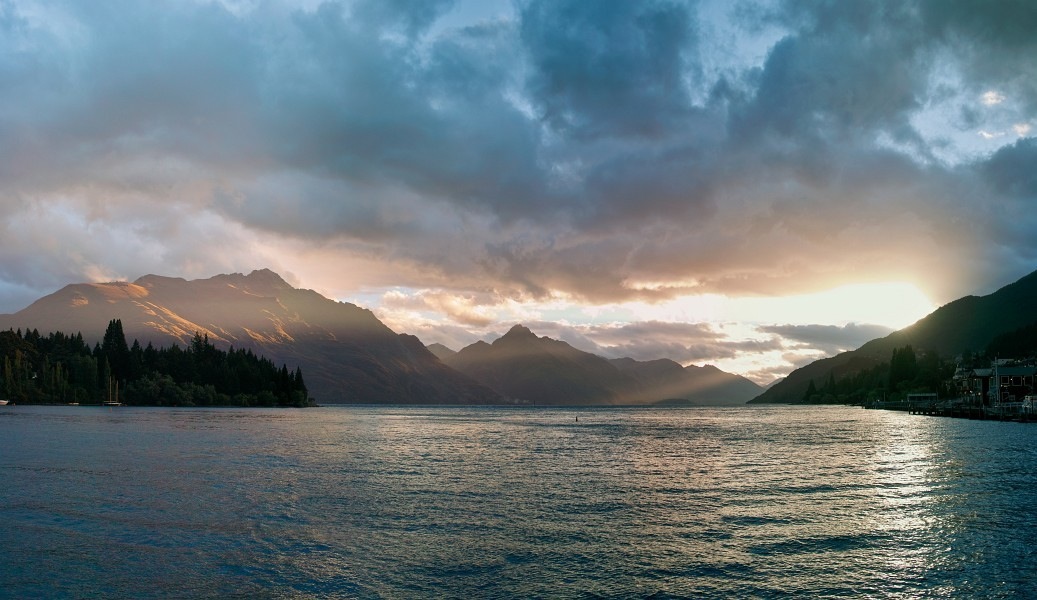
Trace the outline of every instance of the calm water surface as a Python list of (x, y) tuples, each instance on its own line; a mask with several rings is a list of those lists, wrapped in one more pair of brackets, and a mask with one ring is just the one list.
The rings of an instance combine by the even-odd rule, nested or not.
[(565, 597), (1034, 597), (1037, 591), (1037, 426), (934, 418), (842, 407), (685, 409), (328, 408), (307, 410), (157, 409), (17, 406), (0, 408), (0, 598), (112, 598)]

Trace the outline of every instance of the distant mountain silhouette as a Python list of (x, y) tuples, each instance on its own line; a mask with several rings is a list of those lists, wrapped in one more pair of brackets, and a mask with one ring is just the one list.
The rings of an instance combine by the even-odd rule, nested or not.
[(396, 334), (377, 319), (369, 310), (323, 297), (312, 290), (295, 289), (274, 272), (265, 269), (246, 274), (221, 275), (197, 281), (149, 275), (130, 283), (72, 284), (12, 315), (0, 315), (0, 329), (36, 329), (45, 334), (52, 331), (80, 332), (90, 344), (101, 339), (110, 319), (121, 319), (127, 339), (161, 347), (176, 343), (185, 347), (197, 332), (207, 336), (215, 346), (249, 348), (279, 364), (301, 367), (310, 393), (318, 402), (383, 403), (490, 404), (504, 401), (499, 395), (444, 365), (414, 336)]
[(691, 365), (685, 367), (669, 359), (662, 359), (641, 362), (626, 357), (609, 361), (623, 372), (633, 376), (638, 382), (645, 396), (650, 402), (674, 405), (726, 405), (743, 404), (760, 393), (762, 388), (746, 378), (723, 371), (712, 365), (697, 366)]
[(525, 326), (517, 325), (491, 344), (480, 341), (442, 359), (448, 365), (516, 401), (527, 403), (562, 405), (621, 404), (645, 404), (666, 401), (706, 404), (745, 402), (760, 391), (759, 387), (743, 378), (722, 372), (712, 367), (683, 367), (670, 360), (639, 362), (632, 359), (608, 360), (596, 355), (581, 351), (564, 342), (536, 335)]
[(456, 354), (457, 352), (440, 343), (435, 343), (427, 345), (427, 347), (430, 352), (442, 361), (445, 361)]
[(751, 401), (755, 403), (800, 403), (811, 380), (819, 387), (833, 373), (836, 379), (864, 370), (891, 359), (893, 349), (909, 345), (918, 350), (934, 351), (945, 358), (951, 358), (970, 351), (981, 352), (995, 337), (1037, 322), (1037, 271), (986, 296), (969, 296), (950, 302), (909, 327), (896, 331), (885, 337), (869, 341), (858, 349), (816, 361), (796, 370)]

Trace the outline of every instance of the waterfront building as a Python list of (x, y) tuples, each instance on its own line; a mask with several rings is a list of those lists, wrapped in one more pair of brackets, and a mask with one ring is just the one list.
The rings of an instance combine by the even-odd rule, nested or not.
[(1025, 397), (1037, 395), (1035, 384), (1037, 380), (1037, 365), (1031, 362), (1024, 362), (1007, 359), (997, 359), (989, 368), (969, 368), (959, 367), (954, 374), (954, 384), (959, 397), (965, 405), (996, 407), (1021, 403)]

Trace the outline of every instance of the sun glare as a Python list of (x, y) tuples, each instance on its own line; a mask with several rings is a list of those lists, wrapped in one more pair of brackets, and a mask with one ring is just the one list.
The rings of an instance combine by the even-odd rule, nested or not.
[(935, 307), (927, 297), (914, 285), (901, 282), (886, 282), (848, 285), (813, 294), (765, 299), (736, 299), (733, 303), (742, 305), (743, 310), (748, 310), (750, 314), (740, 314), (741, 318), (753, 321), (823, 324), (836, 324), (855, 323), (880, 325), (896, 329), (906, 327), (933, 311)]
[(733, 322), (750, 323), (843, 325), (849, 323), (883, 325), (897, 330), (911, 324), (933, 311), (936, 307), (915, 285), (901, 282), (887, 282), (848, 285), (816, 293), (790, 296), (727, 298), (713, 295), (689, 296), (657, 304), (631, 303), (626, 305), (638, 320), (653, 320), (728, 323)]

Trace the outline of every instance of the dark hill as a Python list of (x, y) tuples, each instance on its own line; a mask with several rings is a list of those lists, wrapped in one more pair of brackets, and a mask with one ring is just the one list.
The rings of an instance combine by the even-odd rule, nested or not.
[(594, 404), (644, 404), (668, 401), (686, 404), (719, 404), (744, 403), (760, 391), (759, 387), (741, 377), (729, 374), (712, 367), (684, 367), (670, 360), (641, 362), (630, 359), (609, 360), (577, 349), (564, 342), (545, 337), (539, 337), (523, 326), (517, 325), (506, 334), (491, 344), (479, 341), (444, 359), (451, 366), (508, 397), (524, 403), (581, 405)]
[(910, 345), (917, 350), (934, 351), (943, 357), (952, 357), (968, 352), (983, 351), (994, 338), (1037, 322), (1037, 271), (986, 296), (967, 296), (949, 303), (912, 325), (882, 338), (872, 340), (855, 350), (817, 361), (798, 369), (754, 399), (752, 403), (800, 403), (812, 379), (819, 386), (832, 374), (838, 379), (890, 360), (894, 348)]
[(762, 388), (744, 377), (725, 372), (711, 365), (700, 366), (692, 365), (685, 367), (669, 359), (662, 359), (650, 361), (638, 361), (628, 358), (610, 360), (614, 366), (635, 378), (649, 402), (686, 405), (724, 405), (743, 404), (760, 393)]
[(576, 349), (566, 343), (548, 338), (540, 338), (521, 325), (517, 325), (490, 345), (480, 341), (465, 348), (445, 361), (448, 365), (495, 390), (508, 398), (525, 403), (564, 405), (610, 404), (636, 404), (642, 401), (635, 381), (618, 370), (605, 359)]
[(457, 352), (442, 344), (434, 343), (427, 346), (427, 347), (430, 352), (442, 361), (445, 361), (456, 354)]

